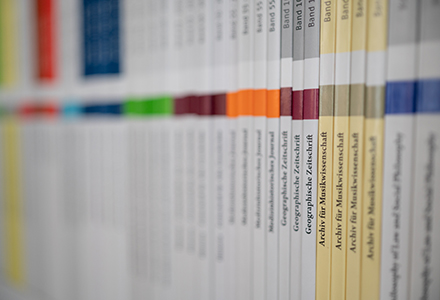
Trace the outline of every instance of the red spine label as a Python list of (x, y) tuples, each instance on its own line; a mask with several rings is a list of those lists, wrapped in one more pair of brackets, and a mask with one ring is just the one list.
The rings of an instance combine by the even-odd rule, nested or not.
[(37, 70), (39, 79), (53, 81), (56, 77), (56, 62), (55, 39), (55, 15), (54, 17), (55, 9), (54, 4), (55, 0), (37, 0), (37, 28), (38, 48), (38, 68)]

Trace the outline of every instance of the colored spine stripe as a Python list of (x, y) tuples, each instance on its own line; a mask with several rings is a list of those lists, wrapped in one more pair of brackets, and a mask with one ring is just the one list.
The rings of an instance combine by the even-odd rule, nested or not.
[(52, 81), (57, 77), (56, 64), (57, 60), (55, 31), (57, 26), (55, 18), (56, 14), (56, 0), (37, 0), (37, 14), (36, 18), (37, 22), (38, 60), (38, 65), (37, 69), (38, 73), (38, 79)]
[[(119, 108), (119, 113), (123, 113), (130, 116), (151, 115), (159, 115), (166, 116), (174, 114), (181, 114), (188, 113), (188, 109), (187, 104), (185, 98), (180, 98), (174, 99), (169, 96), (161, 96), (163, 97), (147, 98), (140, 98), (142, 99), (135, 98), (131, 98), (126, 100), (122, 105), (118, 104), (107, 105), (103, 105), (101, 109), (102, 113), (109, 113), (116, 114)], [(101, 107), (101, 105), (97, 106)]]
[[(120, 71), (120, 65), (119, 16), (119, 0), (83, 0), (83, 72), (84, 76), (99, 74), (118, 74)], [(39, 0), (42, 1), (55, 1), (53, 0)]]
[(26, 118), (41, 117), (46, 118), (44, 117), (51, 118), (56, 117), (59, 113), (59, 109), (60, 109), (57, 105), (53, 104), (40, 104), (28, 103), (20, 106), (17, 113), (21, 116), (20, 117)]
[(418, 81), (416, 87), (417, 92), (417, 96), (416, 111), (419, 113), (435, 113), (440, 112), (440, 103), (438, 95), (440, 95), (440, 79), (424, 79)]
[(82, 109), (80, 104), (74, 101), (70, 101), (70, 102), (65, 103), (62, 105), (60, 113), (61, 113), (64, 119), (74, 119), (80, 117), (82, 112)]

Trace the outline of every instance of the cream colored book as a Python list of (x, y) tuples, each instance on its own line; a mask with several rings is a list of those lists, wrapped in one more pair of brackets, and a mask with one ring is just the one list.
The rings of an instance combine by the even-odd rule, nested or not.
[(349, 126), (349, 102), (350, 96), (349, 92), (350, 74), (352, 8), (354, 1), (338, 0), (336, 14), (336, 44), (335, 67), (335, 82), (333, 130), (333, 155), (332, 214), (332, 238), (331, 261), (331, 299), (345, 299), (346, 267), (347, 234), (348, 178)]
[(384, 130), (385, 83), (385, 66), (387, 41), (388, 1), (384, 0), (368, 1), (367, 14), (367, 68), (365, 110), (364, 165), (362, 219), (361, 298), (374, 300), (379, 298), (380, 282), (381, 227), (382, 197), (383, 146)]
[(346, 299), (360, 299), (361, 246), (361, 224), (362, 192), (364, 140), (364, 113), (366, 53), (366, 31), (367, 21), (366, 10), (367, 0), (362, 0), (353, 2), (352, 19), (351, 60), (350, 87), (350, 106), (349, 129), (350, 135), (349, 142), (348, 165), (347, 225), (347, 240), (346, 269)]
[(321, 1), (320, 55), (320, 84), (319, 115), (318, 167), (317, 216), (317, 245), (316, 264), (317, 268), (316, 277), (316, 299), (321, 300), (330, 299), (330, 292), (331, 250), (332, 209), (331, 202), (332, 197), (333, 137), (333, 124), (334, 72), (336, 24), (336, 0)]

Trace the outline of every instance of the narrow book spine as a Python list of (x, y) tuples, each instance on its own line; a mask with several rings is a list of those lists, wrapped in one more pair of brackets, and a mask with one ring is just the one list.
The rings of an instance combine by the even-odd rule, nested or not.
[(252, 138), (253, 116), (253, 51), (252, 47), (254, 34), (253, 30), (254, 24), (253, 22), (254, 14), (253, 10), (254, 2), (249, 0), (239, 0), (238, 17), (238, 104), (239, 113), (237, 139), (238, 137), (237, 149), (238, 166), (237, 180), (237, 198), (238, 202), (237, 209), (237, 227), (238, 233), (237, 237), (238, 269), (237, 278), (238, 286), (236, 291), (238, 299), (251, 299), (252, 285), (251, 267), (252, 263), (252, 226), (252, 215), (250, 214), (252, 202), (252, 193), (251, 180), (253, 171), (251, 167), (251, 154), (253, 150)]
[(366, 68), (366, 8), (367, 2), (364, 0), (354, 2), (352, 16), (351, 72), (350, 77), (350, 127), (348, 171), (348, 184), (347, 241), (346, 291), (346, 299), (360, 299), (361, 251), (361, 228), (363, 184), (364, 122), (365, 66)]
[(317, 46), (320, 42), (320, 3), (308, 1), (305, 7), (305, 21), (307, 25), (305, 29), (305, 48), (304, 81), (303, 108), (303, 156), (302, 171), (303, 177), (302, 190), (303, 200), (302, 215), (304, 216), (302, 220), (302, 264), (301, 268), (302, 276), (302, 280), (301, 299), (314, 299), (316, 294), (316, 267), (317, 225), (316, 221), (317, 211), (317, 179), (318, 141), (319, 86), (320, 76), (320, 52)]
[(225, 238), (226, 249), (225, 253), (226, 257), (226, 267), (228, 275), (226, 279), (226, 299), (236, 299), (237, 275), (237, 260), (236, 237), (237, 208), (238, 202), (236, 197), (237, 193), (237, 170), (239, 166), (237, 162), (237, 139), (238, 93), (238, 72), (237, 68), (238, 60), (237, 56), (238, 48), (238, 0), (227, 0), (227, 7), (226, 35), (227, 39), (226, 54), (227, 91), (226, 99), (227, 129), (227, 153), (228, 169), (226, 174), (227, 178), (227, 183), (229, 192), (227, 196), (226, 211), (226, 240)]
[(335, 77), (334, 110), (334, 128), (333, 141), (334, 145), (333, 160), (333, 178), (332, 217), (331, 286), (331, 299), (345, 299), (346, 276), (347, 222), (347, 211), (348, 177), (349, 133), (349, 102), (350, 64), (352, 8), (353, 1), (338, 1), (336, 11), (336, 32)]
[(266, 249), (266, 299), (278, 299), (278, 237), (279, 229), (278, 225), (279, 215), (278, 190), (279, 184), (278, 180), (279, 164), (279, 128), (280, 106), (280, 39), (281, 1), (277, 0), (268, 0), (268, 42), (267, 65), (267, 131), (266, 139), (267, 143), (266, 164), (267, 168), (266, 177), (267, 197), (266, 234), (266, 240), (267, 244)]
[(186, 203), (185, 208), (186, 230), (185, 234), (186, 244), (186, 259), (184, 268), (188, 270), (191, 267), (194, 271), (189, 275), (184, 277), (184, 297), (187, 299), (197, 299), (199, 292), (198, 280), (199, 272), (199, 266), (196, 255), (197, 246), (196, 217), (196, 190), (197, 184), (196, 167), (197, 163), (196, 150), (196, 123), (199, 106), (198, 98), (194, 95), (196, 77), (194, 73), (195, 68), (196, 52), (195, 4), (193, 0), (184, 0), (182, 12), (183, 16), (183, 41), (184, 41), (182, 62), (183, 66), (182, 78), (183, 90), (188, 102), (188, 112), (185, 124), (185, 140), (184, 144), (186, 148), (184, 152), (186, 154), (185, 161), (185, 199)]
[(226, 241), (227, 203), (229, 191), (227, 183), (227, 172), (228, 168), (227, 153), (228, 146), (227, 139), (226, 99), (227, 85), (226, 69), (227, 25), (227, 3), (222, 0), (218, 0), (213, 3), (212, 15), (213, 25), (213, 88), (212, 111), (214, 119), (213, 147), (212, 194), (215, 199), (212, 212), (214, 246), (212, 259), (213, 263), (214, 282), (212, 290), (212, 299), (225, 299), (227, 294), (226, 290), (227, 286), (226, 284), (228, 275), (226, 265), (227, 258), (226, 251)]
[(438, 171), (440, 167), (440, 154), (439, 150), (440, 130), (440, 41), (439, 27), (440, 15), (440, 4), (435, 1), (420, 1), (420, 18), (418, 54), (418, 71), (416, 93), (416, 117), (415, 121), (416, 127), (415, 135), (414, 176), (412, 219), (411, 279), (409, 299), (436, 299), (440, 294), (440, 285), (436, 284), (440, 278), (440, 266), (439, 255), (440, 235), (439, 231), (440, 209), (439, 201), (440, 197), (440, 177)]
[(336, 8), (337, 2), (334, 0), (329, 1), (321, 1), (321, 15), (320, 72), (319, 132), (318, 163), (317, 220), (317, 257), (316, 298), (319, 300), (330, 299), (331, 266), (332, 236), (332, 209), (333, 151), (333, 123), (334, 101), (334, 71), (336, 32)]
[(203, 299), (212, 298), (214, 293), (213, 289), (214, 277), (214, 273), (212, 268), (213, 254), (213, 218), (212, 214), (214, 201), (210, 201), (212, 193), (213, 159), (212, 161), (214, 123), (212, 115), (212, 51), (213, 33), (211, 23), (211, 17), (210, 13), (212, 8), (211, 1), (194, 1), (196, 17), (195, 16), (196, 36), (195, 71), (197, 85), (196, 96), (198, 103), (198, 108), (196, 122), (196, 151), (197, 155), (196, 166), (197, 187), (196, 185), (197, 221), (197, 247), (196, 251), (199, 267), (199, 276), (197, 284), (200, 291), (198, 298)]
[(290, 213), (291, 207), (291, 154), (292, 98), (292, 70), (293, 42), (292, 20), (293, 14), (293, 0), (285, 0), (281, 2), (281, 47), (280, 110), (280, 133), (279, 174), (279, 214), (280, 218), (279, 223), (279, 299), (288, 299), (290, 295), (290, 259), (291, 253), (290, 249), (291, 217)]
[(253, 205), (252, 216), (253, 240), (252, 249), (253, 249), (252, 284), (253, 290), (252, 294), (254, 300), (261, 300), (265, 299), (266, 289), (266, 209), (265, 201), (266, 197), (266, 132), (267, 80), (266, 81), (267, 68), (267, 0), (256, 1), (254, 8), (254, 36), (254, 90), (253, 97), (254, 101), (253, 110), (253, 141), (252, 164), (253, 171), (252, 182), (253, 189), (252, 198)]
[(404, 6), (399, 5), (398, 1), (389, 1), (389, 16), (387, 72), (384, 145), (384, 155), (382, 223), (381, 276), (380, 299), (392, 299), (396, 297), (407, 297), (409, 291), (411, 222), (401, 222), (398, 220), (411, 220), (412, 203), (411, 199), (413, 184), (412, 171), (414, 118), (416, 83), (416, 49), (418, 12), (416, 1)]
[(290, 299), (300, 299), (301, 295), (301, 259), (302, 215), (302, 157), (303, 123), (303, 104), (304, 82), (304, 30), (305, 24), (304, 19), (305, 7), (305, 1), (301, 0), (294, 0), (293, 5), (292, 27), (293, 33), (293, 61), (292, 66), (293, 70), (292, 81), (292, 143), (291, 147), (292, 151), (291, 183), (291, 220), (290, 229), (291, 233), (290, 246), (291, 255), (290, 264)]
[(4, 266), (4, 275), (14, 286), (22, 286), (25, 282), (25, 251), (23, 243), (24, 235), (23, 228), (22, 193), (21, 154), (20, 127), (16, 118), (11, 116), (4, 119), (1, 124), (2, 130), (2, 147), (1, 151), (2, 157), (2, 173), (3, 185), (2, 196), (3, 204), (6, 209), (3, 209), (2, 224), (6, 230), (3, 240), (5, 265)]
[(367, 69), (365, 109), (364, 166), (363, 190), (362, 233), (361, 299), (375, 299), (379, 298), (380, 278), (380, 265), (382, 201), (383, 167), (383, 147), (385, 92), (385, 67), (387, 36), (387, 17), (388, 5), (387, 1), (368, 2), (367, 13)]

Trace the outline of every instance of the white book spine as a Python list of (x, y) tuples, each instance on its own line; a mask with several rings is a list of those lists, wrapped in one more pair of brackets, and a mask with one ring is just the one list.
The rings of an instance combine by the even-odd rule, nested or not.
[(306, 2), (305, 9), (305, 26), (304, 51), (305, 55), (304, 66), (304, 92), (303, 115), (304, 119), (303, 123), (302, 158), (302, 193), (303, 197), (302, 208), (302, 228), (301, 257), (302, 261), (301, 268), (301, 299), (314, 299), (316, 287), (316, 230), (317, 168), (318, 134), (318, 94), (320, 73), (319, 64), (319, 48), (315, 45), (319, 45), (320, 11), (320, 3)]
[(253, 31), (254, 26), (253, 21), (254, 16), (253, 11), (254, 1), (244, 0), (238, 0), (238, 85), (239, 91), (238, 100), (239, 110), (237, 140), (237, 160), (238, 164), (237, 175), (237, 217), (236, 222), (238, 233), (237, 237), (238, 271), (238, 275), (237, 279), (238, 283), (237, 294), (238, 299), (252, 299), (252, 247), (252, 216), (250, 212), (252, 211), (252, 189), (251, 182), (252, 174), (251, 161), (252, 145), (252, 133), (253, 122), (252, 111), (253, 107), (247, 98), (253, 96), (249, 91), (253, 89), (253, 48), (252, 50), (254, 32)]
[(390, 18), (387, 66), (387, 79), (388, 91), (386, 97), (386, 104), (384, 146), (383, 192), (382, 215), (381, 278), (380, 299), (391, 299), (395, 297), (409, 300), (410, 256), (411, 222), (403, 222), (399, 220), (411, 220), (412, 202), (413, 175), (414, 111), (416, 84), (416, 51), (418, 11), (416, 2), (402, 8), (396, 1), (390, 1), (389, 14)]
[(291, 152), (292, 106), (292, 86), (293, 38), (292, 24), (293, 8), (293, 1), (281, 1), (281, 65), (280, 84), (281, 88), (280, 95), (280, 133), (279, 176), (279, 237), (279, 299), (288, 299), (290, 296), (290, 263), (291, 251), (290, 247), (291, 223), (291, 166)]
[(301, 252), (302, 230), (302, 177), (302, 161), (303, 157), (302, 153), (303, 129), (303, 101), (304, 79), (304, 27), (303, 18), (305, 1), (297, 0), (293, 4), (293, 61), (292, 66), (293, 70), (292, 81), (292, 133), (292, 148), (291, 192), (291, 241), (290, 280), (290, 299), (295, 300), (301, 298), (301, 265), (302, 259)]
[[(251, 225), (253, 229), (253, 242), (252, 247), (253, 251), (252, 282), (252, 295), (255, 300), (265, 299), (266, 291), (266, 208), (265, 202), (266, 196), (266, 124), (267, 82), (266, 78), (267, 70), (267, 0), (256, 1), (254, 7), (254, 30), (255, 34), (254, 39), (254, 77), (253, 79), (255, 92), (254, 97), (253, 137), (252, 165), (253, 175), (251, 180), (253, 189), (251, 201), (253, 204), (251, 214), (253, 216)], [(258, 101), (262, 97), (265, 101)]]
[(440, 260), (437, 254), (440, 250), (440, 202), (440, 177), (438, 171), (440, 167), (440, 154), (439, 150), (440, 128), (439, 116), (440, 108), (439, 97), (440, 71), (440, 38), (439, 31), (434, 28), (439, 28), (440, 4), (434, 1), (421, 1), (420, 30), (420, 35), (418, 49), (418, 75), (415, 126), (415, 134), (413, 168), (413, 187), (412, 226), (411, 271), (409, 299), (437, 299), (440, 294), (440, 285), (434, 284), (440, 280)]
[[(267, 79), (268, 97), (267, 110), (266, 157), (266, 194), (267, 192), (266, 203), (266, 299), (278, 299), (278, 287), (279, 283), (278, 276), (278, 269), (279, 263), (278, 259), (279, 251), (278, 247), (279, 243), (279, 143), (279, 131), (280, 127), (279, 110), (280, 70), (281, 24), (281, 1), (277, 0), (268, 0), (268, 30)], [(278, 110), (274, 115), (270, 115), (271, 106)], [(278, 103), (271, 103), (271, 93), (274, 94), (274, 101), (278, 101)]]
[(237, 103), (231, 103), (235, 100), (238, 88), (238, 0), (227, 0), (226, 5), (227, 17), (225, 29), (226, 31), (226, 46), (225, 69), (227, 80), (226, 84), (227, 92), (227, 113), (228, 117), (226, 123), (226, 143), (228, 147), (226, 151), (227, 168), (226, 175), (227, 180), (226, 184), (228, 191), (226, 204), (225, 251), (226, 272), (227, 272), (225, 295), (226, 299), (236, 299), (237, 277), (238, 268), (237, 264), (236, 233), (237, 212), (238, 200), (236, 196), (238, 187), (237, 182), (238, 177), (237, 172), (238, 167), (237, 156), (237, 118), (235, 113), (231, 115), (231, 110)]

